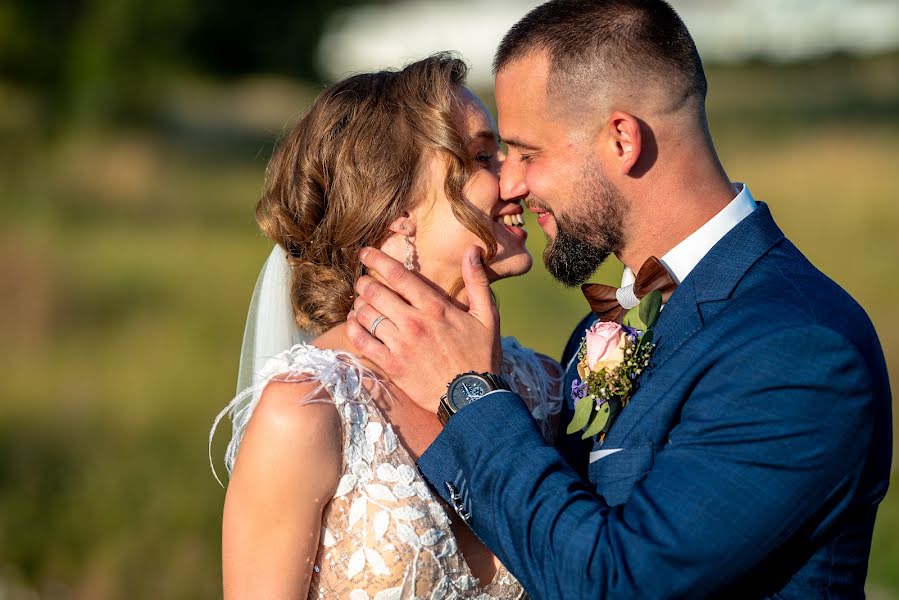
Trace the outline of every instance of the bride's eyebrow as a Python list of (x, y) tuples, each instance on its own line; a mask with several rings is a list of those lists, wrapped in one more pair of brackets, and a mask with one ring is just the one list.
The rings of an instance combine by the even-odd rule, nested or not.
[(481, 130), (473, 135), (469, 140), (469, 143), (481, 139), (485, 139), (489, 141), (493, 141), (494, 143), (498, 143), (497, 136), (493, 131), (489, 130)]

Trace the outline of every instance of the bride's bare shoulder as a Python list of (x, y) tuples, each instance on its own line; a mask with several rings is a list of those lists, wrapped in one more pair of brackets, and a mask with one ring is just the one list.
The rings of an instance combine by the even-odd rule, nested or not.
[(292, 480), (305, 486), (314, 485), (316, 495), (333, 493), (339, 478), (342, 459), (342, 433), (339, 414), (319, 382), (311, 380), (278, 381), (276, 376), (265, 388), (244, 433), (232, 476), (232, 483), (246, 474), (253, 479), (257, 476)]
[(317, 547), (323, 509), (336, 492), (342, 460), (341, 431), (338, 414), (332, 401), (315, 402), (321, 386), (317, 381), (294, 381), (272, 381), (266, 386), (244, 431), (225, 498), (222, 528), (223, 574), (226, 598), (288, 597), (308, 588)]

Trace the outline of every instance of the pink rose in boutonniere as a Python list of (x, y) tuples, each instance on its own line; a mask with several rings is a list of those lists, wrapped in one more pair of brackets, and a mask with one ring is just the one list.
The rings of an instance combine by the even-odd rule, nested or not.
[(586, 333), (585, 340), (587, 361), (586, 366), (593, 372), (603, 369), (610, 372), (624, 362), (626, 350), (633, 348), (637, 337), (637, 330), (612, 322), (596, 322)]
[(585, 428), (582, 438), (606, 433), (615, 417), (626, 405), (636, 391), (639, 376), (648, 365), (651, 352), (654, 348), (652, 328), (657, 320), (661, 309), (661, 294), (655, 292), (644, 297), (639, 308), (640, 320), (647, 325), (645, 331), (613, 322), (597, 322), (587, 330), (579, 352), (577, 370), (579, 377), (572, 382), (571, 396), (576, 405), (573, 417), (566, 432), (570, 434)]

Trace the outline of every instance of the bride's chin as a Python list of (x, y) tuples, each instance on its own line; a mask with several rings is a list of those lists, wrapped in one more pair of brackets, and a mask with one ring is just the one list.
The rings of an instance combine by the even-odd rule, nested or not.
[(512, 257), (505, 258), (489, 266), (490, 270), (493, 272), (494, 276), (491, 280), (496, 281), (507, 278), (520, 276), (530, 271), (533, 265), (533, 259), (529, 253), (525, 253)]

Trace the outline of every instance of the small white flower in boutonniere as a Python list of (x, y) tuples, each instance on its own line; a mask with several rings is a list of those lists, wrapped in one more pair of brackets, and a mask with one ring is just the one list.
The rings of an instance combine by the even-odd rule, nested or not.
[(660, 314), (662, 303), (661, 294), (656, 291), (645, 296), (638, 307), (630, 312), (624, 319), (625, 325), (614, 322), (597, 322), (588, 329), (579, 349), (577, 370), (579, 378), (573, 381), (570, 392), (575, 408), (573, 417), (567, 428), (568, 435), (583, 430), (582, 440), (600, 434), (602, 442), (616, 416), (627, 404), (636, 391), (641, 373), (648, 367), (650, 356), (655, 347), (653, 343), (653, 328)]

